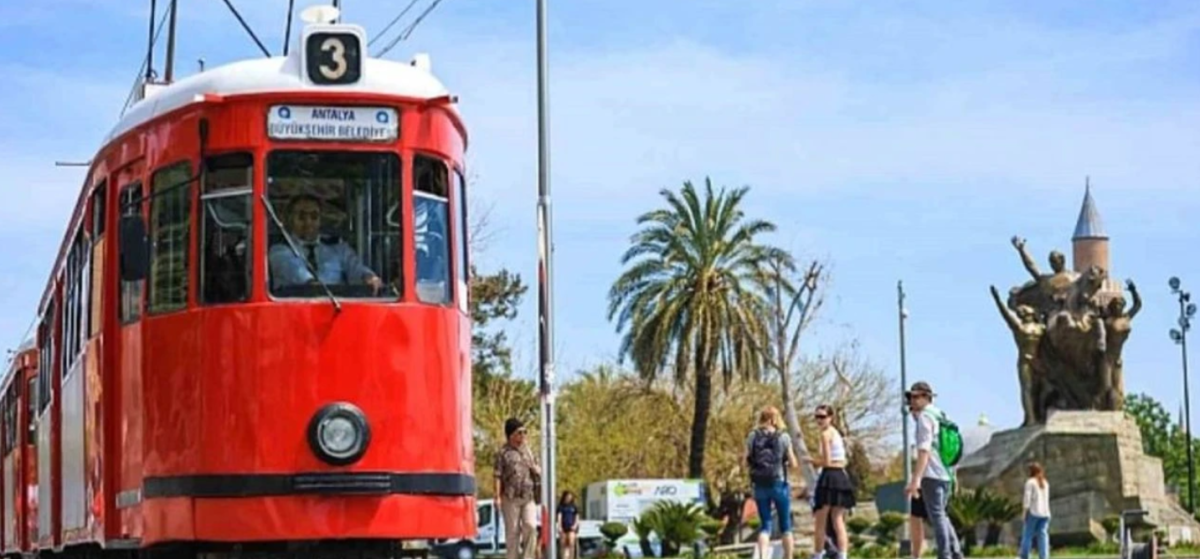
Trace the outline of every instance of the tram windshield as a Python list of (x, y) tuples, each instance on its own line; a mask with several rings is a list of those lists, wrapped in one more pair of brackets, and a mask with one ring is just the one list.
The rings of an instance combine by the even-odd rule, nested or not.
[(272, 220), (268, 220), (268, 245), (269, 285), (272, 296), (292, 298), (325, 298), (329, 292), (338, 297), (385, 299), (395, 300), (399, 297), (401, 285), (400, 236), (400, 161), (396, 155), (388, 153), (313, 151), (275, 151), (268, 156), (266, 193), (286, 232)]

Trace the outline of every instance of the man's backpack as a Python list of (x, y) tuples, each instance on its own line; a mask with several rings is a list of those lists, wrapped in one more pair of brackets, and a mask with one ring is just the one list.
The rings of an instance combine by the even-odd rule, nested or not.
[(755, 484), (768, 484), (779, 480), (778, 472), (783, 460), (780, 442), (780, 435), (778, 431), (771, 432), (757, 431), (752, 440), (750, 452), (748, 459), (751, 479)]
[(946, 413), (938, 411), (937, 420), (939, 428), (938, 433), (937, 449), (942, 463), (947, 469), (955, 467), (961, 459), (963, 454), (963, 441), (958, 425), (946, 417)]

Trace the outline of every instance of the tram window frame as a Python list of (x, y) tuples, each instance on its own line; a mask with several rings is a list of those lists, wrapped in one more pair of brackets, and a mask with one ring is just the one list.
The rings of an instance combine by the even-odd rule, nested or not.
[[(285, 227), (290, 229), (292, 203), (297, 196), (317, 199), (321, 209), (320, 235), (322, 244), (335, 247), (348, 246), (354, 254), (384, 284), (379, 294), (371, 295), (363, 284), (335, 283), (280, 286), (274, 283), (275, 268), (296, 258), (275, 219), (268, 217), (265, 224), (264, 277), (268, 299), (272, 301), (309, 302), (328, 299), (326, 288), (337, 298), (376, 304), (394, 304), (402, 302), (404, 293), (403, 253), (405, 244), (402, 197), (402, 183), (405, 171), (405, 159), (395, 152), (378, 150), (301, 149), (292, 148), (269, 151), (264, 162), (264, 193), (274, 214)], [(277, 183), (295, 179), (296, 175), (283, 175), (280, 169), (306, 164), (301, 159), (315, 159), (321, 163), (302, 167), (308, 185), (290, 192)], [(363, 168), (372, 173), (351, 178), (322, 176), (321, 172), (343, 164), (353, 166), (360, 157)], [(325, 227), (329, 214), (344, 213), (343, 226), (335, 228), (337, 234), (331, 235)], [(346, 201), (351, 199), (369, 205), (346, 210), (331, 204), (329, 200)], [(342, 180), (341, 188), (329, 185), (321, 188), (321, 182)], [(287, 233), (299, 250), (304, 248), (294, 236)], [(337, 191), (336, 196), (328, 196), (330, 191)], [(272, 266), (272, 250), (276, 261)]]
[[(122, 325), (132, 324), (140, 320), (143, 313), (143, 304), (146, 287), (146, 280), (126, 281), (120, 279), (120, 274), (113, 274), (120, 282), (120, 307), (119, 318)], [(121, 188), (119, 195), (119, 207), (120, 215), (143, 215), (143, 185), (141, 180), (135, 180)]]
[(466, 183), (462, 171), (456, 168), (451, 175), (453, 183), (453, 194), (457, 208), (457, 223), (453, 233), (455, 238), (454, 243), (457, 249), (457, 254), (454, 259), (456, 272), (459, 308), (465, 313), (469, 312), (470, 282), (469, 233), (469, 217), (466, 190)]
[[(413, 232), (414, 278), (417, 299), (420, 303), (442, 306), (452, 306), (455, 278), (452, 261), (453, 241), (451, 237), (453, 229), (453, 214), (450, 203), (450, 168), (445, 160), (435, 155), (424, 153), (415, 153), (413, 161)], [(443, 232), (442, 247), (444, 251), (444, 270), (440, 275), (444, 285), (440, 299), (426, 296), (426, 292), (421, 289), (423, 278), (420, 252), (425, 241), (421, 238), (426, 234), (417, 222), (419, 211), (417, 206), (422, 203), (439, 204), (442, 211)], [(423, 176), (427, 172), (435, 172), (440, 174), (442, 178), (441, 183), (424, 181)], [(420, 169), (421, 165), (433, 165), (432, 171)], [(441, 192), (436, 191), (440, 185)]]
[(94, 290), (95, 284), (102, 275), (104, 268), (104, 255), (102, 250), (100, 254), (95, 254), (95, 248), (105, 236), (107, 215), (107, 179), (100, 182), (94, 191), (91, 200), (91, 218), (89, 256), (88, 304), (89, 310), (84, 319), (86, 323), (85, 330), (89, 338), (98, 335), (101, 329), (102, 316), (98, 315), (98, 310), (103, 308), (102, 300), (103, 294)]
[(60, 349), (58, 357), (61, 362), (59, 368), (59, 376), (63, 378), (73, 362), (74, 352), (73, 322), (72, 312), (74, 308), (73, 302), (74, 294), (73, 268), (75, 267), (76, 250), (74, 240), (67, 254), (66, 262), (62, 274), (58, 277), (61, 287), (60, 326), (58, 330), (59, 345)]
[(3, 444), (3, 455), (7, 456), (17, 445), (17, 404), (16, 391), (22, 380), (14, 378), (13, 381), (5, 392), (3, 400), (4, 409), (3, 410), (4, 431)]
[[(192, 224), (192, 186), (189, 179), (193, 178), (191, 161), (183, 160), (158, 168), (153, 174), (151, 180), (149, 236), (150, 245), (149, 266), (149, 280), (146, 313), (151, 316), (162, 315), (187, 309), (189, 300), (191, 228)], [(160, 266), (175, 266), (177, 258), (181, 258), (178, 269), (161, 270)], [(164, 233), (164, 229), (170, 230), (179, 227), (178, 233)], [(178, 279), (177, 283), (169, 280)]]
[(107, 201), (106, 197), (107, 189), (107, 180), (100, 182), (93, 192), (91, 199), (91, 223), (90, 234), (93, 242), (103, 237), (106, 231)]
[(27, 382), (26, 399), (28, 403), (26, 407), (29, 415), (27, 419), (27, 439), (26, 444), (31, 445), (36, 445), (37, 430), (36, 420), (37, 412), (37, 398), (39, 383), (37, 375), (32, 375)]
[[(199, 286), (197, 297), (200, 304), (215, 305), (246, 302), (250, 299), (253, 271), (252, 258), (255, 221), (253, 207), (253, 187), (256, 162), (251, 152), (239, 151), (210, 156), (205, 159), (206, 170), (204, 183), (201, 188), (199, 211), (204, 214), (199, 220), (200, 231), (198, 237)], [(223, 276), (231, 279), (240, 274), (242, 283), (240, 296), (224, 297), (218, 289), (219, 283), (209, 276), (208, 270), (219, 265), (219, 258), (210, 258), (213, 239), (210, 235), (210, 215), (217, 223), (214, 236), (222, 234), (227, 228), (223, 228), (214, 208), (223, 203), (239, 197), (243, 203), (246, 217), (244, 237), (241, 241), (240, 257), (236, 254), (225, 256), (234, 260), (233, 266), (241, 266), (240, 272), (234, 269)], [(239, 171), (245, 172), (245, 185), (224, 185), (217, 179), (222, 171)]]
[(67, 261), (62, 278), (63, 286), (62, 308), (61, 347), (62, 366), (60, 372), (61, 377), (66, 380), (81, 358), (88, 338), (87, 317), (90, 313), (90, 257), (91, 247), (81, 225), (77, 230), (67, 256)]
[(39, 417), (47, 408), (51, 400), (51, 387), (50, 380), (55, 362), (53, 358), (55, 349), (54, 322), (56, 307), (53, 300), (48, 306), (42, 318), (42, 323), (39, 329), (39, 342), (38, 346), (40, 350), (38, 378), (38, 405), (35, 417)]

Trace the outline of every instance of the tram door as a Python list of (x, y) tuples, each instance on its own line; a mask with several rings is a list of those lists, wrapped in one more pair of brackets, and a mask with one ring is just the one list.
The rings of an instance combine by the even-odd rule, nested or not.
[[(110, 455), (120, 458), (106, 462), (106, 481), (111, 489), (108, 494), (115, 497), (115, 517), (105, 521), (110, 538), (125, 539), (140, 537), (141, 530), (139, 509), (142, 501), (140, 472), (142, 441), (142, 322), (146, 279), (125, 282), (120, 273), (122, 257), (121, 227), (117, 226), (108, 237), (117, 248), (116, 269), (106, 276), (118, 285), (106, 291), (112, 298), (108, 302), (115, 311), (116, 334), (114, 355), (110, 360), (104, 388), (105, 398), (104, 405), (110, 412), (103, 415), (111, 424), (106, 427), (106, 444)], [(140, 161), (120, 171), (111, 183), (118, 188), (116, 213), (118, 225), (120, 216), (141, 214), (145, 218), (147, 205), (143, 200), (142, 165)]]

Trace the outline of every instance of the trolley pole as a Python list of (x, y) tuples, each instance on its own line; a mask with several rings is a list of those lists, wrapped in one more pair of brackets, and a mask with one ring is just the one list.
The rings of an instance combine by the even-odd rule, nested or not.
[(171, 0), (169, 7), (170, 11), (166, 59), (165, 65), (164, 82), (168, 84), (173, 83), (174, 75), (175, 50), (176, 40), (177, 0)]
[[(897, 281), (900, 354), (900, 367), (901, 401), (904, 402), (903, 396), (907, 388), (905, 326), (907, 311), (904, 306), (905, 298), (902, 281)], [(911, 482), (912, 474), (912, 462), (910, 453), (909, 434), (909, 413), (906, 401), (902, 407), (902, 437), (905, 486)], [(906, 521), (903, 525), (904, 540), (911, 546), (910, 524)], [(905, 495), (904, 502), (905, 517), (911, 516), (911, 500)]]
[(556, 504), (554, 500), (556, 471), (555, 456), (554, 371), (552, 292), (552, 255), (553, 251), (549, 164), (548, 66), (547, 41), (546, 0), (537, 0), (536, 8), (537, 30), (536, 36), (537, 49), (538, 188), (537, 221), (539, 232), (538, 247), (540, 389), (542, 404), (542, 518), (546, 549), (543, 558), (557, 559)]

